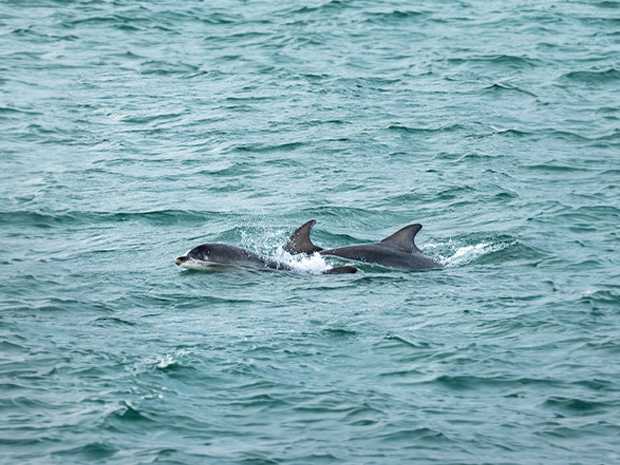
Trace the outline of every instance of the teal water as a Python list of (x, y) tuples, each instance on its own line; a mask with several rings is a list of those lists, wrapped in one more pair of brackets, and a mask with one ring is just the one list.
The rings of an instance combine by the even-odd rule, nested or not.
[[(13, 464), (483, 464), (611, 464), (620, 462), (620, 3), (616, 1), (433, 1), (183, 2), (3, 0), (0, 7), (0, 463)], [(323, 261), (291, 273), (181, 271), (173, 258), (202, 242), (227, 242), (274, 258), (289, 232), (309, 218), (316, 218), (315, 242), (329, 247), (378, 240), (408, 223), (423, 223), (417, 245), (447, 266), (444, 270), (421, 273), (396, 271), (365, 264), (357, 275), (319, 275)]]

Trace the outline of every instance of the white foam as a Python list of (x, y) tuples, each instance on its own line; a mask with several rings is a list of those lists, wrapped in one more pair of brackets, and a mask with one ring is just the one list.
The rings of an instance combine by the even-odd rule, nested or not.
[(176, 364), (186, 355), (190, 354), (190, 351), (185, 349), (181, 349), (171, 353), (165, 354), (151, 358), (146, 359), (146, 363), (150, 365), (154, 365), (156, 368), (163, 369)]
[(304, 254), (292, 255), (284, 250), (282, 244), (286, 243), (289, 231), (282, 229), (274, 229), (261, 223), (258, 227), (262, 230), (260, 234), (250, 234), (242, 231), (241, 246), (249, 249), (263, 257), (271, 259), (288, 266), (295, 272), (303, 273), (320, 274), (332, 268), (325, 260), (322, 256), (317, 253), (310, 255)]
[(278, 247), (275, 252), (272, 258), (291, 267), (294, 271), (315, 274), (320, 274), (332, 268), (318, 252), (310, 255), (303, 254), (293, 255), (285, 251), (282, 247)]
[(438, 244), (431, 243), (425, 245), (425, 249), (431, 250), (436, 248), (437, 252), (431, 255), (442, 264), (447, 267), (452, 267), (464, 265), (470, 263), (479, 258), (487, 254), (501, 250), (507, 247), (509, 243), (499, 243), (483, 242), (471, 245), (457, 246), (451, 239), (448, 243)]
[(162, 357), (156, 362), (156, 367), (162, 369), (166, 368), (177, 363), (177, 361), (174, 356), (170, 354), (167, 354)]

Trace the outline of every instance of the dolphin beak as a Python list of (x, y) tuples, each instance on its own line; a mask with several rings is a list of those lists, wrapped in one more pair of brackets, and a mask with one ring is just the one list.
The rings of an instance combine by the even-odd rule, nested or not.
[(178, 267), (179, 266), (186, 261), (187, 261), (187, 256), (180, 256), (175, 259), (175, 262)]

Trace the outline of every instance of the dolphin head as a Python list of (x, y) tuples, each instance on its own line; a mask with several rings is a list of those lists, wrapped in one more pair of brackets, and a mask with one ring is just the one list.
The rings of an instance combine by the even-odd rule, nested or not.
[(247, 264), (253, 258), (251, 253), (242, 249), (230, 245), (215, 243), (198, 245), (190, 250), (184, 255), (176, 258), (175, 263), (181, 267), (191, 269), (220, 268), (223, 266), (238, 266)]
[(185, 268), (202, 268), (218, 262), (217, 257), (218, 253), (214, 253), (214, 248), (208, 244), (203, 244), (190, 250), (184, 255), (177, 257), (175, 260), (176, 265)]

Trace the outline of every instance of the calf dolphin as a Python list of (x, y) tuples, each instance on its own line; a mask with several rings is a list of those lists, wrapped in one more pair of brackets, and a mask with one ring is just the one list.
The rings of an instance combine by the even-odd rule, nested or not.
[(422, 254), (421, 250), (415, 245), (414, 239), (416, 235), (422, 228), (422, 224), (414, 224), (406, 226), (377, 243), (348, 246), (331, 249), (324, 249), (313, 244), (310, 238), (311, 231), (316, 222), (315, 220), (310, 220), (298, 228), (291, 236), (284, 249), (291, 254), (304, 253), (318, 253), (322, 255), (333, 256), (370, 263), (375, 263), (383, 266), (408, 270), (429, 270), (443, 267), (440, 263)]
[[(247, 268), (258, 270), (273, 270), (294, 271), (294, 268), (289, 265), (268, 258), (264, 258), (254, 253), (244, 249), (226, 244), (216, 243), (209, 243), (195, 247), (182, 256), (177, 257), (175, 261), (176, 265), (184, 268), (193, 269), (213, 269), (229, 267)], [(352, 266), (343, 266), (341, 267), (336, 267), (323, 271), (323, 274), (330, 274), (353, 273), (357, 272), (356, 268)]]

